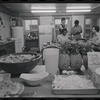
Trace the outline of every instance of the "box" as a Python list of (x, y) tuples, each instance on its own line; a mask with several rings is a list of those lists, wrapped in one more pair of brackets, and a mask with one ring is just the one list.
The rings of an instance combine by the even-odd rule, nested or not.
[(100, 52), (88, 52), (88, 70), (87, 71), (90, 76), (94, 79), (95, 79), (95, 70), (98, 68), (100, 68)]

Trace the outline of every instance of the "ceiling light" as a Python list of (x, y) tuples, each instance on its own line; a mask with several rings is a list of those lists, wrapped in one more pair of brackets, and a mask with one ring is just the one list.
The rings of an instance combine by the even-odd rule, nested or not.
[(75, 6), (77, 7), (73, 6), (75, 7), (66, 7), (66, 9), (91, 9), (91, 7), (89, 6)]
[(91, 10), (66, 10), (66, 12), (91, 12)]
[(56, 9), (56, 7), (31, 7), (31, 9)]
[(33, 10), (30, 12), (35, 13), (46, 13), (44, 12), (48, 13), (52, 12), (50, 13), (55, 12), (57, 11), (55, 10)]

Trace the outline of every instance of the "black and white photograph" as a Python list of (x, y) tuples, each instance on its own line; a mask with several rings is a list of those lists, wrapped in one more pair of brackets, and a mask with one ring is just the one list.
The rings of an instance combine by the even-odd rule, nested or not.
[(53, 98), (56, 98), (52, 100), (95, 100), (95, 98), (100, 98), (100, 3), (0, 3), (0, 98), (37, 98), (34, 100), (50, 100)]

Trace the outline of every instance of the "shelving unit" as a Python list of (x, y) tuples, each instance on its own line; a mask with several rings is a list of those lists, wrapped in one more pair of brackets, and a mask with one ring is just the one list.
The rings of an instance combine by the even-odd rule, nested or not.
[[(38, 23), (39, 25), (38, 18), (33, 18), (35, 19), (28, 19), (24, 20), (25, 31), (26, 35), (25, 33), (26, 37), (25, 42), (27, 52), (28, 51), (32, 48), (37, 48), (38, 51), (39, 47), (39, 28), (37, 27), (39, 27)], [(31, 33), (33, 36), (35, 33), (35, 37), (37, 37), (37, 39), (27, 39), (27, 34), (30, 33)], [(33, 33), (34, 34), (32, 34), (32, 33)]]

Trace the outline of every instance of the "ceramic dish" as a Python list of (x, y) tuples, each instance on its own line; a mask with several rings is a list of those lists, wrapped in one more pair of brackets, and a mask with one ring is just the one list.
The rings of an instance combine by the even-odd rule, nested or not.
[(41, 72), (43, 73), (39, 73), (33, 74), (34, 73), (28, 74), (21, 74), (20, 78), (24, 80), (22, 81), (29, 85), (34, 86), (40, 85), (43, 80), (49, 76), (49, 73), (45, 72)]

